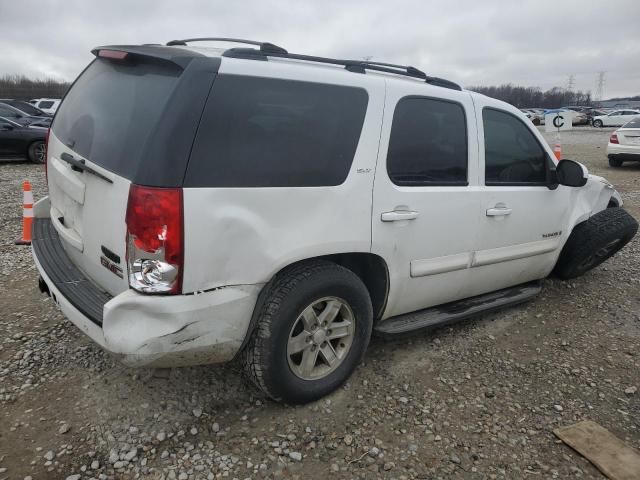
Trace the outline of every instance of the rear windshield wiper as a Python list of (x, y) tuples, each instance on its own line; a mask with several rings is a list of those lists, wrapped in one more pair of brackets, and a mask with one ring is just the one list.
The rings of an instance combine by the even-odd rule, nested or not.
[(110, 183), (114, 182), (112, 180), (89, 166), (86, 165), (84, 160), (79, 160), (65, 152), (61, 154), (60, 158), (71, 165), (72, 170), (79, 171), (85, 171), (98, 177)]

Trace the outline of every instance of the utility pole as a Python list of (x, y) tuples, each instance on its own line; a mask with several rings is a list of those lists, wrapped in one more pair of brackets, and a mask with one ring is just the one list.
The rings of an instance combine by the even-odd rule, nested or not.
[(602, 101), (604, 93), (605, 77), (606, 72), (604, 71), (603, 71), (598, 72), (598, 73), (596, 85), (597, 85), (596, 92), (596, 100), (598, 101)]
[(567, 87), (566, 89), (570, 91), (573, 90), (575, 80), (575, 76), (574, 74), (570, 74), (568, 78)]

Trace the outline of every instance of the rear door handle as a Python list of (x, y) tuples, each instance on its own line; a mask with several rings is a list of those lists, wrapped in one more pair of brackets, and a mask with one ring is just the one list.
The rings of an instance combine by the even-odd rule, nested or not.
[(506, 205), (501, 205), (499, 204), (492, 208), (487, 209), (486, 212), (486, 216), (504, 216), (509, 215), (512, 213), (512, 209), (505, 206)]
[(395, 211), (385, 212), (381, 214), (381, 220), (384, 222), (389, 222), (407, 220), (413, 220), (417, 218), (420, 212), (414, 211), (409, 211), (393, 210)]

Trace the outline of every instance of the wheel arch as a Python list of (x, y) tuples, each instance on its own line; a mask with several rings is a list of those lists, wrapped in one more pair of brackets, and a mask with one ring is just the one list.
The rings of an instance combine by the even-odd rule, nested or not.
[(263, 287), (257, 299), (251, 321), (241, 348), (241, 351), (248, 342), (259, 320), (256, 314), (275, 280), (289, 270), (303, 264), (322, 260), (334, 263), (350, 270), (361, 279), (368, 291), (371, 298), (374, 317), (373, 316), (374, 325), (381, 317), (385, 310), (390, 286), (388, 267), (384, 259), (378, 255), (367, 252), (346, 252), (342, 253), (335, 253), (307, 258), (291, 262), (277, 271)]

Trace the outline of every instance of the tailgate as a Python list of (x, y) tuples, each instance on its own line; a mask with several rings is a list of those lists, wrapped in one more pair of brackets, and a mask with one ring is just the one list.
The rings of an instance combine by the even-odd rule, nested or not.
[(94, 51), (97, 57), (75, 82), (59, 108), (50, 133), (47, 156), (51, 220), (71, 261), (101, 288), (115, 296), (128, 288), (126, 257), (126, 229), (125, 218), (130, 185), (134, 183), (148, 186), (181, 187), (190, 150), (205, 100), (217, 70), (201, 60), (201, 56), (178, 48), (158, 47), (102, 47)]

